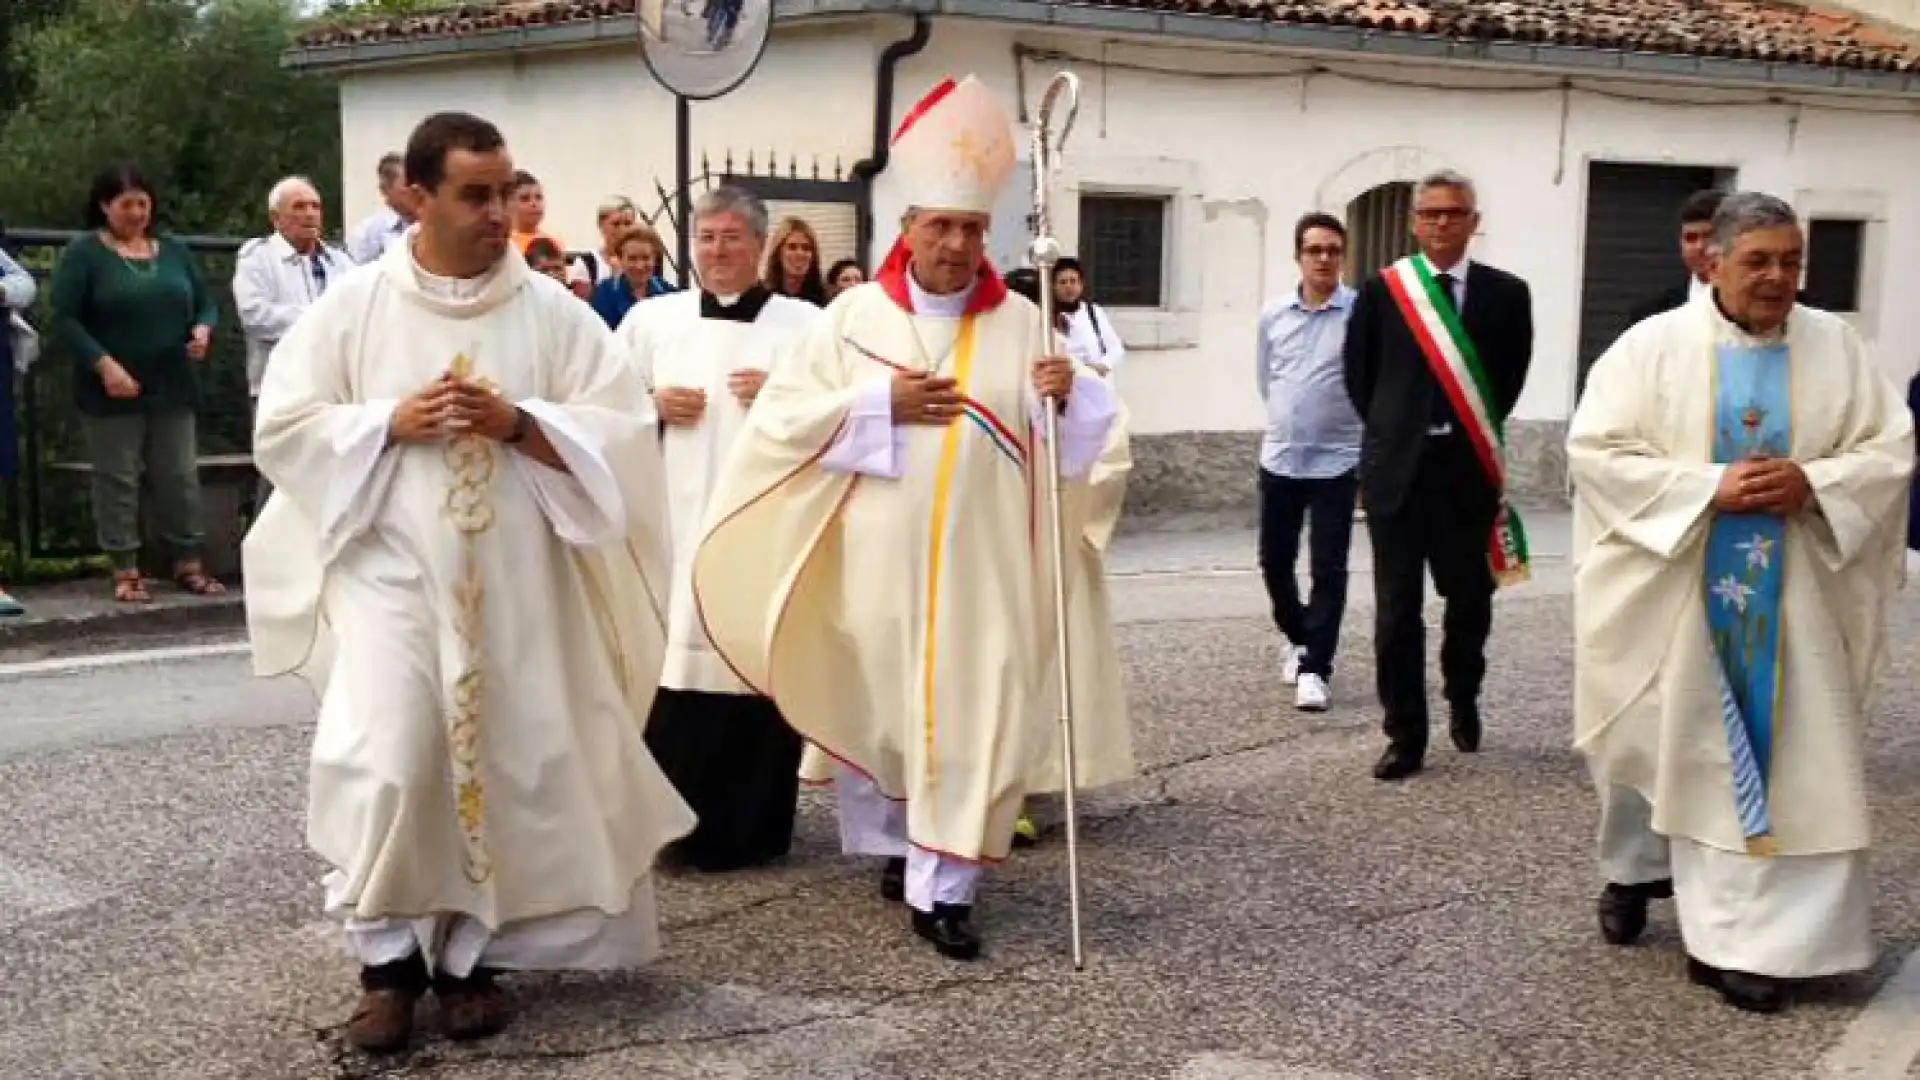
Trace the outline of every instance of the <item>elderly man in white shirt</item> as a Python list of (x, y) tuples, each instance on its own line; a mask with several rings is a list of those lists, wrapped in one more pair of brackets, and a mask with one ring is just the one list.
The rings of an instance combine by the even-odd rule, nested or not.
[[(16, 371), (24, 373), (39, 350), (38, 336), (19, 313), (32, 308), (38, 292), (37, 285), (32, 274), (13, 260), (4, 249), (0, 249), (0, 404), (4, 405), (5, 415), (0, 417), (0, 432), (4, 432), (8, 445), (0, 450), (0, 475), (8, 474), (18, 467), (11, 450), (14, 434), (13, 420), (15, 415), (14, 378)], [(0, 586), (0, 618), (15, 618), (25, 615), (24, 606)], [(0, 235), (4, 235), (4, 227), (0, 225)]]
[[(353, 258), (322, 240), (323, 204), (314, 184), (298, 176), (282, 179), (271, 189), (267, 202), (274, 233), (248, 241), (238, 252), (231, 289), (247, 348), (247, 373), (250, 398), (257, 401), (270, 354), (277, 343), (330, 284), (356, 266)], [(263, 478), (258, 498), (264, 503), (268, 488)]]

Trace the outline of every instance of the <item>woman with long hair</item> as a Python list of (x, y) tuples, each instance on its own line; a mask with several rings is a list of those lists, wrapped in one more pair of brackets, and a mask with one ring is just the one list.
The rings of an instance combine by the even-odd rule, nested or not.
[(807, 301), (823, 308), (829, 299), (820, 263), (820, 246), (816, 232), (802, 219), (790, 217), (781, 222), (772, 237), (766, 253), (761, 282), (773, 293)]
[(173, 549), (172, 583), (202, 597), (226, 591), (205, 572), (201, 555), (204, 542), (197, 459), (196, 411), (200, 401), (199, 366), (207, 360), (218, 309), (188, 247), (154, 229), (157, 207), (154, 188), (133, 164), (117, 164), (104, 169), (93, 183), (85, 210), (86, 229), (62, 254), (50, 284), (54, 332), (64, 341), (78, 366), (72, 383), (91, 469), (92, 504), (99, 545), (113, 562), (115, 600), (134, 604), (151, 601), (139, 566), (141, 476), (147, 479), (161, 538)]

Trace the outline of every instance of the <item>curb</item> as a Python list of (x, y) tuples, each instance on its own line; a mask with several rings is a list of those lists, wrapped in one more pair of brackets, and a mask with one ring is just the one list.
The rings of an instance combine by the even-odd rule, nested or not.
[(142, 610), (112, 611), (43, 619), (11, 620), (0, 624), (0, 649), (5, 649), (79, 641), (92, 637), (142, 637), (186, 630), (227, 629), (243, 630), (246, 626), (244, 600), (238, 593), (226, 597)]

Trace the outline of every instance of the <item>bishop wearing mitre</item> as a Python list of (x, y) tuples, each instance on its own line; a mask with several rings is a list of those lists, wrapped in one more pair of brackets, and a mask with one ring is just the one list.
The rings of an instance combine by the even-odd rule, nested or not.
[[(886, 857), (881, 894), (909, 905), (915, 932), (946, 957), (971, 960), (981, 949), (971, 916), (983, 867), (1007, 857), (1020, 804), (1058, 731), (1046, 454), (1059, 453), (1067, 536), (1080, 536), (1092, 511), (1086, 481), (1116, 419), (1114, 393), (1095, 374), (1054, 356), (1034, 305), (1011, 294), (984, 254), (991, 214), (1014, 168), (1013, 125), (1005, 109), (976, 78), (943, 82), (911, 110), (894, 135), (891, 156), (907, 207), (898, 241), (873, 282), (841, 294), (762, 388), (712, 500), (711, 525), (694, 565), (694, 596), (714, 646), (744, 681), (772, 697), (788, 721), (832, 762), (843, 846), (849, 853)], [(1089, 663), (1076, 670), (1076, 707), (1124, 718), (1117, 666)], [(1112, 650), (1110, 626), (1069, 600), (1073, 648), (1095, 654)], [(1044, 408), (1058, 408), (1058, 448), (1042, 439)], [(1089, 546), (1069, 544), (1073, 558), (1098, 558)]]
[(646, 738), (655, 758), (700, 819), (693, 833), (674, 845), (669, 853), (696, 870), (720, 872), (763, 864), (788, 854), (793, 834), (803, 742), (770, 701), (742, 681), (714, 651), (701, 624), (692, 591), (692, 569), (713, 485), (764, 380), (821, 311), (809, 303), (774, 294), (758, 281), (758, 264), (768, 238), (768, 212), (762, 200), (730, 185), (707, 192), (693, 207), (693, 256), (702, 287), (635, 305), (617, 332), (660, 412), (672, 551), (672, 579), (666, 659)]
[(1871, 692), (1887, 661), (1884, 627), (1887, 599), (1902, 581), (1902, 507), (1914, 461), (1913, 422), (1896, 389), (1842, 318), (1795, 304), (1806, 239), (1792, 208), (1772, 195), (1739, 192), (1724, 199), (1713, 220), (1712, 284), (1686, 305), (1634, 326), (1595, 363), (1570, 427), (1569, 460), (1575, 489), (1575, 742), (1590, 764), (1600, 799), (1601, 932), (1614, 945), (1632, 944), (1645, 927), (1650, 899), (1673, 898), (1692, 978), (1741, 1009), (1767, 1013), (1784, 1007), (1796, 981), (1863, 969), (1874, 963), (1863, 734)]
[(650, 404), (606, 325), (562, 286), (533, 273), (508, 244), (507, 208), (515, 169), (499, 131), (481, 118), (454, 113), (430, 116), (410, 135), (403, 166), (419, 222), (403, 241), (331, 288), (278, 344), (259, 399), (254, 456), (274, 492), (244, 547), (248, 613), (257, 672), (306, 676), (322, 694), (310, 760), (308, 842), (329, 865), (324, 902), (360, 965), (361, 1001), (345, 1028), (348, 1042), (372, 1052), (407, 1046), (418, 1000), (432, 991), (449, 1037), (473, 1039), (500, 1031), (507, 1013), (495, 973), (513, 969), (611, 969), (643, 964), (659, 952), (652, 866), (658, 851), (693, 828), (693, 816), (646, 751), (641, 731), (662, 667), (666, 575), (657, 510), (663, 479)]

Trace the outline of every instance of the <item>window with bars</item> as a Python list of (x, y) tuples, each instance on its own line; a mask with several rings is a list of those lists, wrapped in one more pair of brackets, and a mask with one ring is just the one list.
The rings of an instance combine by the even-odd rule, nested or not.
[(1167, 198), (1157, 196), (1090, 194), (1081, 196), (1079, 203), (1079, 249), (1076, 255), (1083, 268), (1089, 295), (1105, 307), (1164, 307)]
[(1814, 219), (1808, 223), (1805, 281), (1803, 300), (1808, 306), (1828, 311), (1846, 313), (1858, 312), (1861, 307), (1861, 285), (1866, 223), (1859, 220), (1837, 219)]
[(1350, 202), (1345, 213), (1350, 236), (1349, 253), (1346, 269), (1348, 284), (1357, 286), (1396, 260), (1417, 250), (1410, 229), (1414, 185), (1409, 182), (1392, 182), (1368, 190)]

